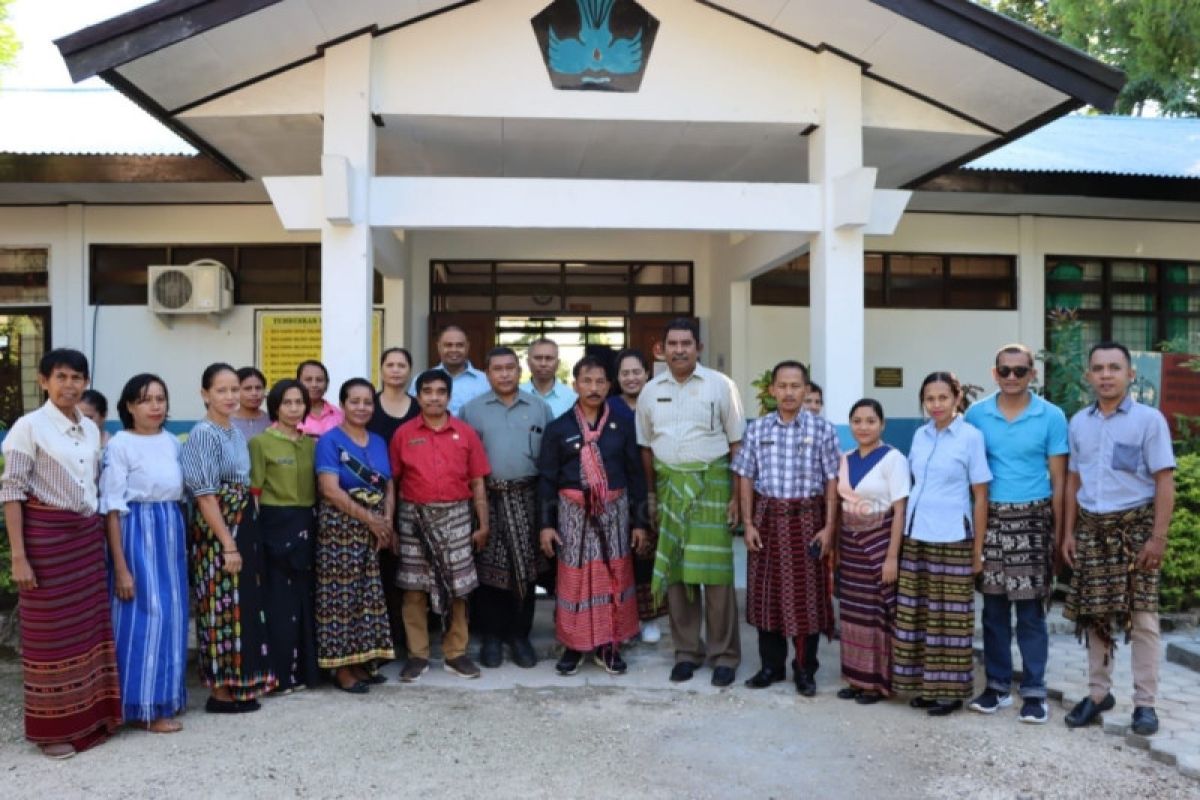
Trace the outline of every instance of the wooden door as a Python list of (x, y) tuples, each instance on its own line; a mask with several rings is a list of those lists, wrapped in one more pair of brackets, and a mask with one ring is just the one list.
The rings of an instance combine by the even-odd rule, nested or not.
[(484, 356), (495, 345), (496, 331), (496, 315), (490, 313), (436, 312), (429, 315), (428, 359), (427, 364), (430, 368), (441, 362), (437, 350), (437, 334), (447, 325), (456, 325), (466, 332), (469, 345), (469, 358), (472, 365), (482, 370)]
[[(676, 314), (637, 315), (629, 317), (627, 346), (638, 349), (651, 362), (652, 372), (656, 374), (666, 367), (663, 350), (664, 330), (667, 324), (682, 315)], [(698, 318), (692, 317), (693, 321), (699, 324)]]

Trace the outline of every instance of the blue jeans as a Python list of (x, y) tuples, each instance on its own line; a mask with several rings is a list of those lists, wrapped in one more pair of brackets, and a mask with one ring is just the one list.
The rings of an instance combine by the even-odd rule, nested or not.
[(1016, 636), (1022, 660), (1022, 679), (1019, 692), (1022, 698), (1046, 699), (1045, 674), (1049, 646), (1043, 601), (1038, 599), (1010, 601), (1006, 595), (984, 594), (982, 614), (985, 668), (988, 687), (1004, 696), (1011, 692), (1013, 669), (1011, 649), (1012, 634), (1011, 609), (1016, 606)]

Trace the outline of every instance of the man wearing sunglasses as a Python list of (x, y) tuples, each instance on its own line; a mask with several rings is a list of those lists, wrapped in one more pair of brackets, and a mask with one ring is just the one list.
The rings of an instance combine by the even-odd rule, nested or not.
[(990, 489), (982, 575), (984, 651), (987, 686), (969, 705), (972, 710), (989, 715), (1012, 704), (1012, 614), (1016, 612), (1016, 635), (1022, 661), (1020, 722), (1042, 724), (1049, 720), (1044, 677), (1048, 654), (1048, 633), (1044, 614), (1052, 587), (1053, 553), (1063, 522), (1063, 502), (1068, 445), (1068, 427), (1064, 412), (1029, 390), (1037, 375), (1031, 350), (1022, 344), (1009, 344), (997, 351), (992, 373), (999, 391), (969, 407), (964, 418), (983, 432), (989, 468), (994, 476)]

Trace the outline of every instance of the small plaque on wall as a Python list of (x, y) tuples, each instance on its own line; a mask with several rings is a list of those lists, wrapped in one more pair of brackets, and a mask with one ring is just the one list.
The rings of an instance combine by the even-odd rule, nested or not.
[(903, 370), (899, 367), (876, 367), (874, 370), (874, 386), (877, 388), (903, 388)]

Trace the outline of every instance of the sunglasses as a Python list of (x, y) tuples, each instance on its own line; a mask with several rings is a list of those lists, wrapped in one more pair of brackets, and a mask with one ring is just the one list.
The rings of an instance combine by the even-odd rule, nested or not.
[(1002, 378), (1008, 378), (1014, 375), (1019, 379), (1025, 378), (1032, 371), (1032, 367), (1022, 366), (1011, 367), (1009, 366), (1000, 366), (996, 367), (997, 374)]

